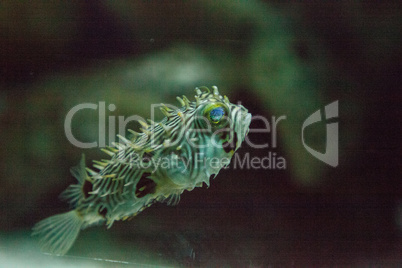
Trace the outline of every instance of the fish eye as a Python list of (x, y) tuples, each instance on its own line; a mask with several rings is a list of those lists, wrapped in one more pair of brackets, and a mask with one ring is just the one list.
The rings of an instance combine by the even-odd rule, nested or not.
[(210, 111), (209, 115), (210, 119), (213, 123), (218, 123), (221, 119), (225, 113), (223, 108), (221, 107), (217, 107)]
[(223, 118), (228, 115), (227, 109), (223, 104), (215, 103), (208, 105), (205, 110), (204, 115), (212, 124), (216, 125), (220, 124)]

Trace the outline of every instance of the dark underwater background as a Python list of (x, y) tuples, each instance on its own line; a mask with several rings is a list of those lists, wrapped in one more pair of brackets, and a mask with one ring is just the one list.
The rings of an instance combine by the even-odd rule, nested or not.
[[(168, 1), (33, 1), (1, 1), (0, 6), (0, 267), (131, 267), (141, 266), (248, 267), (398, 267), (402, 266), (401, 114), (401, 70), (402, 4), (397, 1), (374, 2), (360, 1)], [(215, 85), (233, 102), (240, 102), (253, 114), (268, 118), (286, 116), (277, 126), (277, 146), (272, 146), (272, 133), (250, 132), (249, 139), (255, 143), (270, 143), (270, 148), (257, 149), (245, 143), (237, 152), (239, 157), (262, 158), (270, 154), (285, 160), (287, 168), (240, 168), (234, 164), (219, 173), (210, 186), (184, 193), (178, 206), (155, 204), (129, 222), (116, 222), (109, 231), (103, 226), (84, 229), (68, 254), (62, 257), (40, 253), (34, 238), (30, 237), (30, 230), (36, 222), (48, 216), (69, 210), (68, 205), (57, 198), (68, 185), (75, 182), (69, 171), (85, 152), (88, 166), (91, 160), (108, 157), (97, 148), (81, 149), (68, 142), (64, 129), (66, 115), (74, 106), (84, 103), (115, 105), (115, 111), (107, 110), (105, 139), (114, 139), (107, 135), (111, 117), (138, 115), (150, 119), (152, 104), (165, 103), (177, 105), (176, 96), (184, 95), (194, 101), (194, 87)], [(333, 168), (315, 158), (302, 146), (301, 129), (304, 120), (315, 111), (335, 101), (339, 104), (339, 165)], [(99, 141), (99, 116), (96, 110), (78, 112), (72, 123), (72, 131), (76, 138), (86, 142)], [(318, 151), (325, 152), (325, 121), (306, 129), (306, 144)], [(250, 128), (264, 128), (262, 121), (253, 120)], [(138, 131), (140, 124), (130, 123), (128, 127)]]

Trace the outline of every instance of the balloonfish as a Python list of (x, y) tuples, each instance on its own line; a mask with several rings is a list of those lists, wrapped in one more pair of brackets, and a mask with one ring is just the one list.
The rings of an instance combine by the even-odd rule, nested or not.
[(240, 146), (248, 133), (251, 115), (246, 108), (239, 104), (232, 104), (227, 97), (220, 95), (218, 88), (214, 86), (212, 92), (206, 87), (196, 88), (195, 101), (190, 102), (185, 96), (177, 98), (182, 106), (174, 110), (161, 103), (161, 110), (166, 117), (157, 123), (149, 119), (149, 124), (141, 120), (141, 133), (130, 131), (133, 135), (128, 138), (119, 135), (120, 142), (102, 149), (111, 157), (109, 160), (93, 161), (95, 170), (86, 167), (84, 155), (78, 166), (71, 169), (72, 174), (79, 182), (70, 186), (59, 196), (70, 203), (73, 210), (44, 219), (35, 225), (32, 234), (38, 236), (42, 251), (54, 254), (63, 255), (71, 248), (81, 229), (94, 225), (105, 223), (110, 228), (114, 221), (129, 219), (156, 202), (167, 202), (170, 206), (179, 203), (180, 195), (186, 190), (190, 191), (205, 184), (209, 186), (210, 178), (214, 178), (222, 168), (228, 165), (234, 153)]

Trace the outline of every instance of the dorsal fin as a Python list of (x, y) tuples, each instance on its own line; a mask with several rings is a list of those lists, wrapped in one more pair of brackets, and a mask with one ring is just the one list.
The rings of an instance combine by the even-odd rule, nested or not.
[(77, 179), (78, 183), (79, 184), (74, 184), (70, 185), (67, 189), (60, 194), (59, 198), (64, 201), (67, 201), (74, 208), (75, 208), (79, 199), (83, 194), (82, 190), (82, 186), (88, 177), (85, 165), (85, 156), (83, 153), (82, 156), (80, 163), (76, 166), (71, 168), (70, 171), (73, 176)]

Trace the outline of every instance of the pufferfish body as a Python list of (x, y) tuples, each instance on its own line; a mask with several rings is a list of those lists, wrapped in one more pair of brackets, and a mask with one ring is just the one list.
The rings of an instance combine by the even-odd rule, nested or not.
[(119, 137), (122, 141), (102, 150), (111, 156), (111, 160), (94, 161), (93, 167), (98, 171), (86, 168), (84, 155), (80, 165), (71, 169), (72, 175), (78, 180), (77, 184), (71, 185), (61, 194), (61, 198), (68, 201), (74, 209), (68, 212), (52, 216), (41, 221), (34, 226), (32, 235), (38, 235), (42, 251), (63, 255), (70, 249), (78, 235), (80, 230), (92, 225), (106, 223), (110, 228), (114, 221), (131, 218), (155, 202), (166, 202), (170, 205), (177, 205), (184, 190), (190, 191), (205, 184), (209, 186), (210, 178), (214, 178), (222, 168), (228, 165), (233, 154), (238, 149), (248, 133), (251, 115), (242, 105), (230, 103), (227, 97), (219, 95), (218, 88), (214, 86), (212, 93), (207, 87), (196, 88), (195, 102), (191, 102), (185, 97), (177, 98), (182, 107), (177, 109), (171, 109), (163, 104), (160, 110), (167, 116), (158, 123), (152, 121), (148, 124), (141, 121), (142, 133), (131, 132), (135, 134), (130, 138)]

